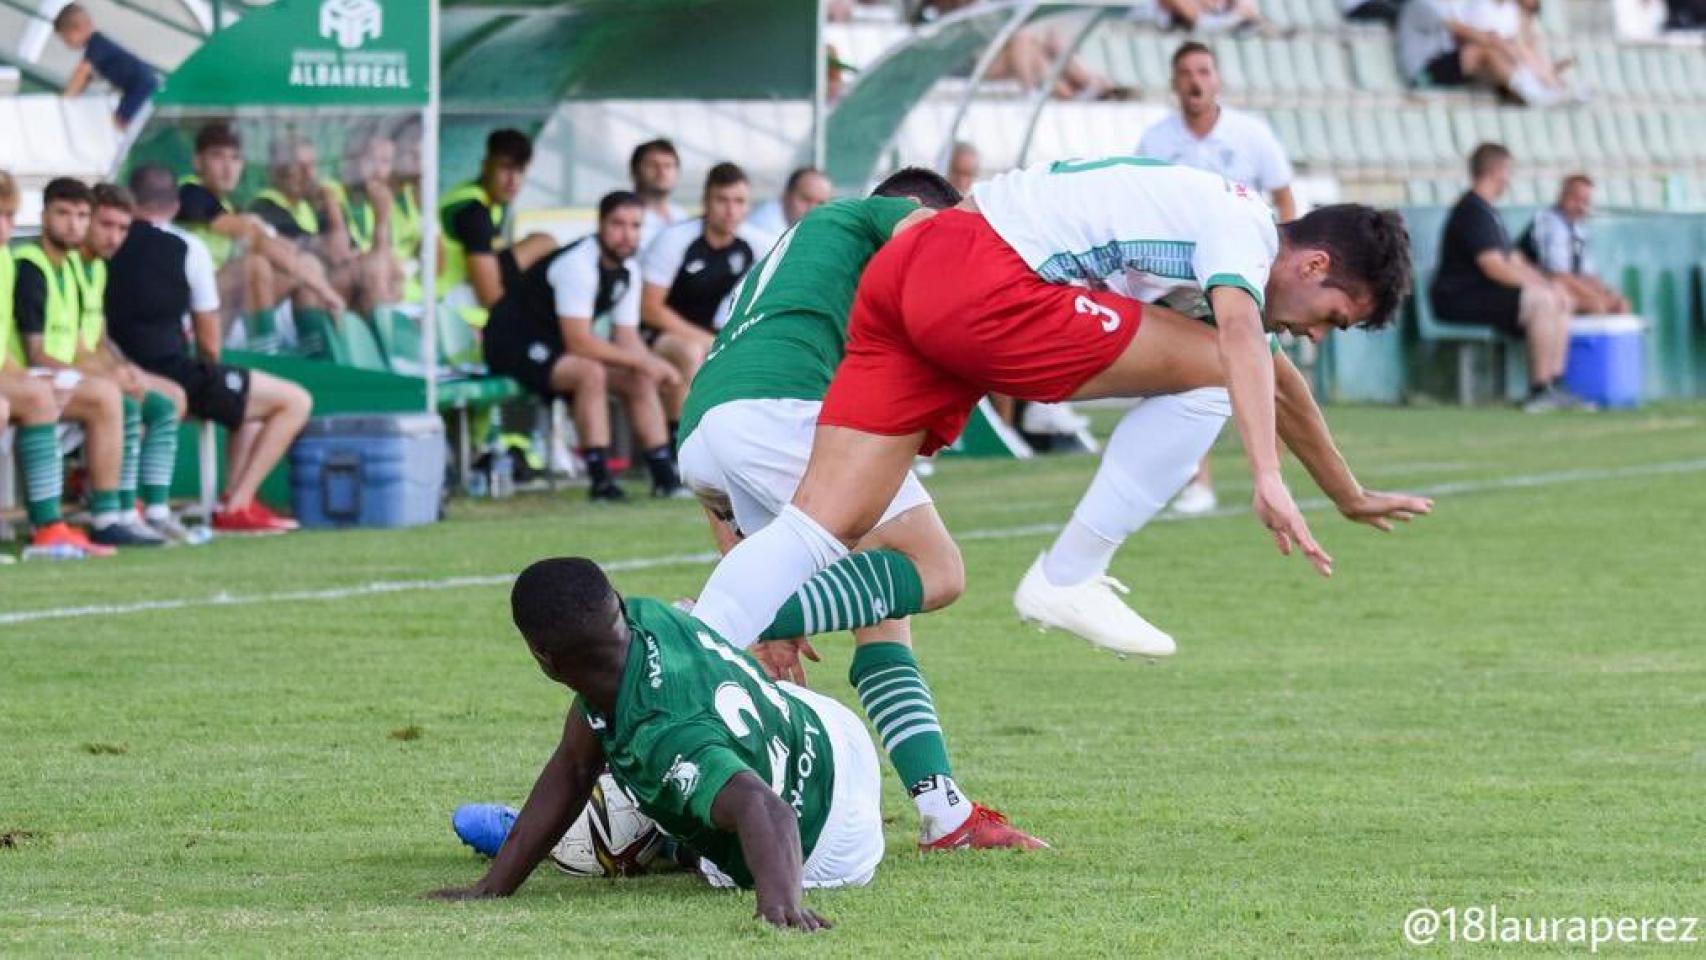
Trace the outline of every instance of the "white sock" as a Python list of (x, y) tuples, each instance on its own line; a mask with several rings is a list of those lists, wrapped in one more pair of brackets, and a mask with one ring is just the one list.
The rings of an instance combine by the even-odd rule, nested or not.
[(165, 504), (148, 505), (144, 509), (144, 518), (149, 521), (158, 521), (171, 518), (171, 511), (169, 505)]
[(1069, 523), (1044, 557), (1044, 575), (1053, 583), (1064, 586), (1082, 583), (1103, 573), (1120, 545), (1157, 515), (1192, 477), (1231, 413), (1230, 397), (1224, 388), (1207, 388), (1147, 399), (1125, 414), (1106, 445), (1098, 471)]
[(921, 842), (931, 843), (957, 830), (971, 815), (973, 805), (951, 777), (938, 775), (914, 786), (912, 796), (920, 817)]
[(102, 530), (119, 523), (123, 518), (122, 512), (108, 511), (91, 515), (91, 528), (97, 530)]
[(841, 542), (805, 513), (790, 505), (764, 529), (741, 542), (720, 561), (698, 597), (693, 615), (741, 650), (751, 645), (771, 622), (784, 602), (814, 574), (849, 554)]
[(1533, 71), (1526, 67), (1517, 67), (1507, 84), (1510, 90), (1527, 104), (1533, 106), (1551, 106), (1560, 103), (1565, 98), (1562, 94), (1545, 85)]

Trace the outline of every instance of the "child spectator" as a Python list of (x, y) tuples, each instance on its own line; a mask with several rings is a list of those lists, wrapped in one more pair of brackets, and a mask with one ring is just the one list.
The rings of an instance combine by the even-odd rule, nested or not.
[(121, 93), (121, 99), (114, 115), (115, 127), (125, 131), (137, 117), (160, 86), (160, 79), (154, 68), (94, 28), (93, 18), (79, 3), (70, 3), (61, 9), (53, 23), (55, 32), (69, 48), (83, 52), (83, 58), (74, 71), (64, 92), (67, 97), (80, 95), (87, 86), (93, 74), (97, 74)]

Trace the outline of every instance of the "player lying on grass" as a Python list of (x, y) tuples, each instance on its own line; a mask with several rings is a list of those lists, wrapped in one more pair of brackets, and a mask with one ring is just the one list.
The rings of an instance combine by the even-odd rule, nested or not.
[[(694, 382), (684, 407), (681, 429), (682, 478), (702, 501), (722, 550), (763, 529), (786, 507), (805, 472), (822, 398), (842, 358), (849, 312), (864, 264), (892, 237), (961, 200), (958, 191), (932, 171), (909, 167), (882, 181), (869, 198), (841, 200), (817, 207), (786, 232), (737, 289), (734, 308)], [(857, 646), (848, 677), (920, 815), (920, 847), (925, 850), (1002, 847), (1033, 849), (1045, 845), (1010, 826), (1001, 813), (969, 800), (955, 783), (933, 697), (912, 652), (908, 615), (946, 607), (964, 590), (962, 557), (920, 481), (909, 473), (856, 553), (807, 581), (787, 602), (752, 653), (775, 675), (804, 683), (798, 652), (811, 650), (792, 638), (853, 629)]]
[[(737, 645), (754, 639), (801, 582), (844, 557), (876, 524), (902, 484), (915, 454), (932, 452), (957, 438), (978, 398), (991, 391), (1040, 402), (1114, 396), (1154, 396), (1227, 385), (1255, 482), (1254, 510), (1283, 553), (1299, 548), (1327, 575), (1332, 560), (1314, 540), (1279, 472), (1275, 363), (1266, 330), (1319, 338), (1327, 329), (1383, 325), (1409, 284), (1408, 241), (1397, 215), (1362, 207), (1327, 208), (1309, 216), (1334, 220), (1334, 236), (1311, 236), (1301, 220), (1276, 229), (1270, 211), (1251, 191), (1215, 175), (1140, 158), (1120, 157), (1035, 166), (979, 184), (972, 198), (909, 231), (879, 251), (862, 277), (849, 330), (847, 354), (823, 403), (808, 469), (790, 506), (769, 526), (726, 555), (701, 594), (696, 614)], [(1064, 597), (1056, 622), (1118, 650), (1163, 654), (1173, 651), (1097, 577), (1092, 586), (1111, 596), (1092, 610), (1118, 621), (1100, 627), (1081, 615), (1088, 598)], [(1281, 404), (1296, 432), (1286, 440), (1319, 479), (1343, 468), (1314, 403)], [(1364, 495), (1346, 513), (1370, 522), (1422, 511), (1415, 499)], [(1182, 309), (1215, 317), (1217, 332), (1173, 312)]]
[(713, 885), (752, 887), (756, 892), (758, 916), (779, 927), (813, 931), (830, 925), (802, 904), (803, 888), (868, 884), (884, 854), (878, 758), (861, 721), (841, 704), (801, 688), (768, 680), (756, 663), (691, 617), (653, 599), (623, 600), (594, 562), (580, 558), (554, 558), (535, 563), (521, 574), (511, 592), (512, 618), (545, 676), (575, 691), (560, 743), (541, 773), (487, 874), (473, 887), (438, 890), (433, 896), (452, 900), (508, 896), (516, 891), (579, 815), (605, 765), (647, 816), (701, 857), (701, 871)]

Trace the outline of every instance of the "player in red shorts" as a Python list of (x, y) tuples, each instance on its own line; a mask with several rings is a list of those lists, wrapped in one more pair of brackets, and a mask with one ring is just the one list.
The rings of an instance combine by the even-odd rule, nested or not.
[[(1035, 165), (977, 185), (971, 199), (896, 238), (873, 258), (861, 282), (850, 326), (848, 352), (825, 399), (807, 472), (789, 509), (724, 557), (700, 596), (695, 614), (738, 645), (752, 640), (801, 582), (842, 556), (877, 520), (918, 452), (930, 453), (956, 439), (977, 399), (990, 391), (1041, 402), (1116, 396), (1155, 396), (1226, 385), (1255, 481), (1254, 511), (1285, 554), (1297, 547), (1326, 575), (1332, 560), (1316, 543), (1280, 475), (1271, 330), (1319, 339), (1330, 330), (1384, 325), (1409, 285), (1408, 237), (1396, 215), (1350, 204), (1326, 208), (1280, 228), (1255, 193), (1214, 175), (1141, 157)], [(1394, 514), (1421, 504), (1404, 497), (1382, 508)]]

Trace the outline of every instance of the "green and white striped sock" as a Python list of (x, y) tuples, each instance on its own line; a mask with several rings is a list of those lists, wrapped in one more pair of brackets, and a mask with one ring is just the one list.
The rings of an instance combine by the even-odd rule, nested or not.
[(135, 505), (142, 439), (142, 420), (141, 405), (133, 398), (127, 394), (122, 397), (123, 425), (123, 439), (121, 469), (118, 494), (121, 505)]
[(141, 412), (145, 430), (140, 453), (140, 485), (143, 502), (148, 508), (167, 505), (175, 466), (179, 436), (179, 421), (175, 407), (170, 398), (156, 392), (147, 392), (142, 403)]
[(929, 686), (924, 680), (912, 651), (901, 643), (870, 643), (857, 647), (848, 678), (857, 690), (862, 709), (878, 733), (884, 749), (918, 807), (924, 841), (929, 843), (957, 829), (971, 815), (972, 805), (954, 782), (945, 740)]
[(33, 527), (40, 528), (60, 521), (64, 479), (63, 462), (58, 449), (56, 423), (20, 426), (17, 431), (16, 453), (24, 474), (28, 517)]
[(852, 554), (818, 572), (784, 603), (770, 627), (762, 633), (760, 640), (786, 639), (856, 629), (922, 612), (924, 590), (917, 568), (905, 554), (885, 549)]

